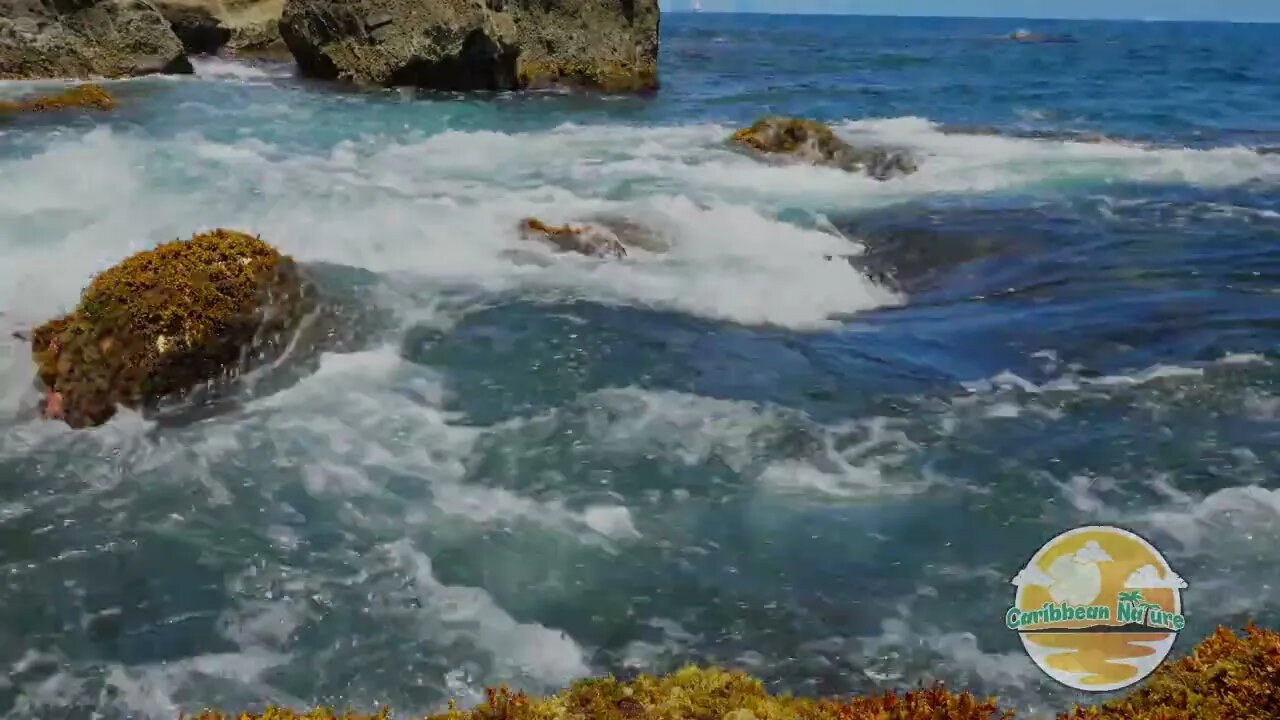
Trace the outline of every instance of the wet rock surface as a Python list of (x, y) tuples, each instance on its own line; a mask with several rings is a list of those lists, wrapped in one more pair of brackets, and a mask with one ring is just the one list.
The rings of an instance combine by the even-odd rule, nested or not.
[(918, 170), (918, 161), (906, 150), (882, 147), (854, 147), (840, 138), (826, 125), (809, 119), (775, 116), (762, 118), (749, 127), (737, 131), (731, 137), (731, 142), (763, 157), (785, 159), (861, 173), (878, 180), (886, 180), (914, 173)]

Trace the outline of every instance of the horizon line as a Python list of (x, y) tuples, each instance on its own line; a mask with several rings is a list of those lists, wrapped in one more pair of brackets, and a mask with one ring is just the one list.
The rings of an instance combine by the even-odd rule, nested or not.
[(1025, 17), (993, 15), (963, 15), (891, 14), (856, 12), (841, 13), (823, 12), (774, 12), (758, 10), (711, 10), (672, 9), (660, 11), (665, 14), (710, 15), (770, 15), (788, 17), (847, 17), (981, 20), (1038, 21), (1120, 22), (1124, 23), (1215, 24), (1232, 24), (1265, 25), (1280, 24), (1280, 18), (1274, 19), (1188, 19), (1166, 18), (1098, 18), (1047, 16)]

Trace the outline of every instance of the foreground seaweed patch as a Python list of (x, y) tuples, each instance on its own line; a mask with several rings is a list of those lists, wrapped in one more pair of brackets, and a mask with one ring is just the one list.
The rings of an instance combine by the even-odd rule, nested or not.
[(1080, 707), (1059, 716), (1059, 720), (1273, 720), (1280, 717), (1280, 632), (1265, 630), (1251, 624), (1241, 636), (1225, 628), (1219, 628), (1185, 657), (1162, 666), (1145, 682), (1125, 697), (1096, 706)]
[[(1008, 720), (1014, 713), (1000, 710), (992, 700), (980, 700), (967, 693), (953, 693), (940, 687), (842, 700), (824, 700), (768, 695), (760, 681), (739, 672), (690, 667), (660, 678), (643, 675), (627, 683), (611, 677), (581, 680), (562, 692), (541, 700), (504, 688), (488, 689), (486, 702), (470, 710), (451, 709), (425, 720), (631, 720), (637, 718), (652, 720), (961, 720)], [(260, 715), (227, 715), (205, 711), (194, 720), (384, 720), (390, 716), (385, 708), (375, 715), (335, 714), (329, 709), (317, 709), (305, 715), (272, 707)]]
[(101, 424), (113, 416), (118, 406), (140, 409), (154, 406), (158, 401), (214, 379), (234, 377), (267, 351), (281, 347), (285, 336), (298, 322), (308, 309), (307, 288), (293, 260), (255, 236), (220, 229), (137, 253), (97, 276), (83, 293), (79, 304), (70, 315), (47, 322), (32, 334), (32, 350), (39, 378), (46, 388), (45, 414), (77, 428)]
[[(996, 701), (938, 687), (841, 699), (814, 699), (768, 694), (759, 680), (739, 672), (689, 667), (663, 677), (643, 675), (625, 683), (612, 677), (584, 679), (557, 694), (540, 700), (503, 687), (487, 690), (487, 701), (470, 710), (450, 709), (425, 720), (749, 720), (1011, 720), (1015, 712), (999, 708)], [(1222, 627), (1203, 641), (1190, 655), (1161, 668), (1133, 692), (1121, 699), (1060, 714), (1058, 720), (1274, 720), (1280, 717), (1280, 633), (1250, 625), (1242, 636)], [(271, 707), (260, 714), (229, 715), (207, 710), (192, 720), (387, 720), (392, 716), (386, 707), (375, 714), (338, 714), (326, 707), (303, 713)]]
[(114, 110), (115, 100), (105, 89), (98, 85), (89, 83), (76, 86), (55, 94), (40, 96), (14, 101), (0, 101), (0, 112), (45, 112), (62, 110), (72, 108), (90, 108), (105, 111)]

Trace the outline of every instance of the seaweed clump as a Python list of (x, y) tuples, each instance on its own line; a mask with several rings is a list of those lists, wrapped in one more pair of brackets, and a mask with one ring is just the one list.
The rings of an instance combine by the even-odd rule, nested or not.
[(105, 111), (114, 110), (115, 100), (106, 90), (97, 84), (88, 83), (72, 87), (55, 94), (40, 96), (14, 101), (0, 101), (0, 112), (45, 112), (62, 110), (72, 108), (90, 108)]
[(625, 246), (610, 233), (592, 226), (575, 226), (569, 225), (557, 226), (549, 225), (536, 218), (529, 217), (521, 221), (520, 230), (523, 238), (527, 240), (540, 240), (564, 252), (574, 252), (595, 257), (625, 257), (627, 253)]
[[(688, 667), (662, 678), (643, 674), (627, 683), (610, 677), (581, 680), (556, 695), (539, 700), (503, 687), (487, 690), (487, 701), (470, 710), (449, 709), (425, 720), (1011, 720), (1015, 712), (999, 707), (994, 699), (979, 699), (967, 693), (949, 691), (941, 686), (843, 699), (813, 699), (768, 694), (758, 680), (739, 672)], [(1280, 717), (1280, 633), (1249, 625), (1242, 636), (1222, 627), (1203, 641), (1189, 656), (1164, 665), (1128, 696), (1095, 706), (1077, 707), (1057, 720), (1275, 720)], [(270, 707), (261, 714), (225, 715), (215, 711), (205, 711), (192, 720), (391, 720), (387, 707), (371, 715), (345, 713), (340, 715), (325, 707), (304, 713)]]
[(730, 138), (731, 142), (760, 154), (789, 157), (812, 164), (833, 167), (852, 172), (862, 172), (877, 180), (885, 180), (913, 173), (919, 168), (915, 159), (905, 151), (879, 147), (855, 148), (841, 139), (825, 124), (809, 119), (774, 116), (759, 119), (749, 127), (737, 130)]
[[(820, 700), (768, 694), (759, 680), (739, 672), (689, 667), (663, 677), (642, 675), (627, 683), (610, 677), (581, 680), (559, 694), (538, 700), (503, 687), (487, 690), (487, 701), (469, 711), (452, 708), (425, 720), (1009, 720), (1014, 713), (1000, 710), (992, 700), (980, 700), (967, 693), (954, 693), (940, 687), (839, 700)], [(304, 720), (388, 720), (386, 708), (375, 715), (336, 714), (326, 708), (302, 714), (271, 707), (262, 714), (229, 716), (207, 710), (194, 720)]]
[(1185, 657), (1162, 666), (1134, 691), (1122, 698), (1095, 706), (1076, 707), (1069, 713), (1059, 714), (1059, 720), (1275, 720), (1280, 717), (1280, 632), (1265, 630), (1251, 624), (1241, 636), (1221, 626)]
[(273, 348), (278, 349), (307, 310), (309, 290), (293, 260), (256, 237), (239, 232), (220, 229), (137, 253), (97, 276), (85, 290), (75, 311), (33, 331), (32, 350), (39, 378), (46, 388), (45, 414), (75, 427), (98, 425), (111, 418), (119, 405), (142, 410), (208, 381), (234, 377)]

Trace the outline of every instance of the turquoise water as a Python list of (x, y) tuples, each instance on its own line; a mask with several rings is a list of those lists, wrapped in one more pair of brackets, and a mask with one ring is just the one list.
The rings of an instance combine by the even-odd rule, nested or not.
[[(1148, 536), (1189, 583), (1180, 654), (1217, 623), (1280, 622), (1280, 371), (1280, 153), (1280, 28), (1268, 26), (675, 16), (663, 18), (662, 92), (648, 98), (351, 94), (293, 79), (288, 68), (200, 61), (197, 77), (112, 83), (122, 108), (111, 116), (21, 118), (0, 135), (0, 553), (0, 711), (7, 717), (168, 717), (205, 706), (328, 703), (426, 712), (500, 682), (542, 692), (592, 672), (666, 671), (690, 661), (750, 669), (774, 688), (806, 693), (858, 692), (938, 681), (1000, 695), (1034, 716), (1083, 699), (1040, 675), (1002, 624), (1013, 575), (1044, 540), (1079, 523), (1118, 523)], [(236, 403), (199, 419), (160, 423), (127, 414), (85, 433), (37, 420), (27, 348), (7, 336), (72, 306), (88, 277), (135, 250), (216, 225), (252, 230), (303, 260), (340, 311), (335, 340), (321, 356), (255, 378)], [(817, 168), (764, 166), (723, 147), (732, 128), (770, 111), (822, 117), (849, 139), (907, 145), (922, 159), (919, 174), (885, 183)], [(669, 248), (613, 262), (551, 255), (521, 243), (513, 227), (529, 213), (557, 223), (604, 212), (642, 222)], [(1020, 27), (1075, 36), (1071, 44), (1015, 44), (999, 39)]]

